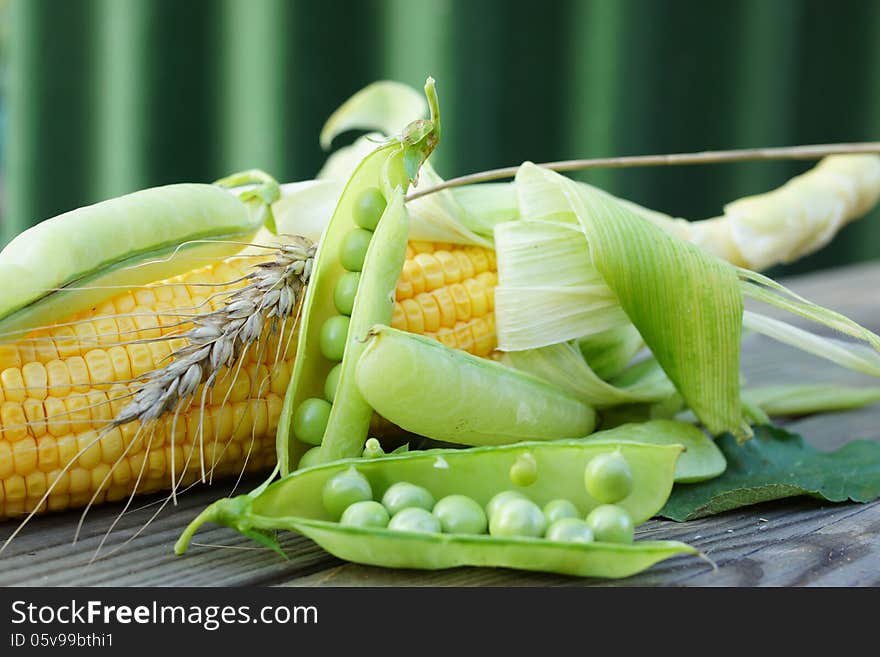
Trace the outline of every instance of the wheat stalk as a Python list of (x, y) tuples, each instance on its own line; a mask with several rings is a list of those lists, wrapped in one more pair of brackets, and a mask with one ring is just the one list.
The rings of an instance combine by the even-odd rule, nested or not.
[(187, 339), (187, 344), (171, 354), (169, 364), (146, 373), (139, 378), (140, 384), (132, 399), (111, 422), (109, 428), (120, 426), (133, 421), (144, 423), (158, 418), (195, 394), (201, 384), (210, 389), (223, 367), (231, 367), (245, 350), (258, 341), (267, 325), (275, 332), (280, 322), (293, 315), (312, 273), (316, 246), (307, 238), (295, 237), (290, 242), (279, 247), (273, 260), (258, 263), (245, 278), (248, 284), (231, 292), (221, 308), (198, 316), (193, 321), (195, 326), (182, 334), (167, 337)]

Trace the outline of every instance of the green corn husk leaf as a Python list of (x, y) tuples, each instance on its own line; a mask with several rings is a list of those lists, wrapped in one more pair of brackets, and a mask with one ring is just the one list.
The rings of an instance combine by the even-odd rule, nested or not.
[(466, 210), (472, 221), (470, 225), (471, 229), (482, 236), (493, 239), (495, 225), (519, 219), (519, 206), (517, 200), (516, 189), (512, 183), (484, 183), (477, 185), (470, 185), (454, 188), (450, 190), (458, 203)]
[(285, 184), (281, 186), (281, 198), (272, 205), (272, 209), (278, 232), (278, 237), (272, 238), (267, 231), (262, 231), (254, 241), (259, 244), (273, 243), (284, 240), (284, 235), (300, 235), (317, 242), (323, 232), (345, 186), (345, 179), (326, 179), (305, 181)]
[(880, 402), (880, 386), (857, 387), (834, 384), (794, 384), (751, 387), (744, 389), (742, 393), (743, 399), (747, 399), (759, 407), (769, 416), (794, 416), (836, 411), (852, 410)]
[(837, 331), (868, 343), (880, 353), (880, 337), (841, 314), (813, 303), (796, 294), (782, 285), (758, 273), (743, 269), (738, 269), (742, 282), (743, 294), (755, 299), (824, 325)]
[[(426, 114), (427, 106), (421, 93), (405, 85), (381, 80), (364, 88), (349, 99), (330, 116), (321, 132), (321, 146), (327, 149), (336, 135), (351, 129), (365, 129), (377, 131), (361, 136), (350, 145), (341, 148), (330, 155), (317, 175), (318, 180), (343, 182), (348, 180), (361, 161), (389, 138)], [(478, 189), (443, 190), (410, 202), (411, 226), (410, 239), (492, 247), (494, 224), (517, 218), (518, 209), (513, 186), (509, 184), (480, 185)], [(444, 181), (429, 165), (420, 161), (419, 181), (414, 190), (426, 189)]]
[(325, 123), (320, 134), (320, 142), (323, 149), (328, 150), (334, 137), (346, 131), (356, 129), (374, 130), (391, 136), (412, 122), (425, 116), (428, 108), (425, 98), (420, 92), (406, 85), (392, 81), (378, 81), (367, 86), (352, 96), (331, 115)]
[(880, 354), (864, 345), (817, 335), (788, 323), (750, 311), (745, 311), (743, 317), (743, 327), (832, 362), (848, 369), (880, 378)]
[[(473, 217), (472, 213), (461, 205), (451, 190), (443, 190), (408, 202), (407, 207), (411, 218), (410, 235), (411, 239), (439, 242), (476, 245), (492, 249), (493, 243), (491, 232), (487, 235), (479, 234), (472, 229), (485, 230), (484, 224)], [(427, 162), (422, 167), (418, 184), (414, 190), (432, 187), (444, 181)], [(471, 208), (478, 213), (485, 208), (492, 213), (492, 198), (486, 197), (481, 204), (476, 203), (476, 198), (471, 199)]]
[(330, 154), (316, 176), (316, 180), (333, 180), (343, 184), (349, 180), (351, 176), (362, 160), (375, 150), (384, 144), (387, 138), (384, 134), (372, 132), (359, 137), (349, 145), (341, 147)]
[[(736, 268), (691, 245), (670, 236), (605, 193), (526, 162), (519, 170), (516, 180), (522, 218), (556, 223), (546, 231), (558, 239), (559, 250), (569, 257), (567, 261), (540, 252), (545, 243), (539, 241), (524, 265), (534, 274), (543, 255), (544, 279), (558, 281), (551, 289), (557, 305), (548, 316), (539, 311), (545, 301), (539, 300), (527, 310), (539, 319), (563, 315), (569, 335), (561, 339), (538, 339), (542, 346), (632, 323), (687, 403), (713, 435), (728, 431), (742, 438), (751, 432), (744, 419), (739, 396), (739, 359), (743, 304)], [(593, 314), (573, 307), (576, 274), (585, 271), (573, 255), (576, 247), (588, 257), (586, 268), (592, 267), (616, 300), (627, 321), (610, 322), (611, 304), (601, 308), (602, 327), (596, 330)], [(518, 300), (521, 312), (524, 308), (524, 287), (510, 289), (500, 264), (504, 258), (500, 252), (517, 241), (502, 244), (498, 234), (530, 222), (524, 221), (501, 225), (496, 230), (496, 245), (499, 250), (499, 287), (496, 291), (496, 315), (501, 349), (507, 348), (505, 339), (513, 332), (523, 349), (540, 345), (524, 343), (522, 326), (502, 326), (502, 317), (515, 323), (504, 304)], [(559, 238), (562, 229), (571, 224), (579, 225), (585, 239), (568, 238), (578, 246), (565, 248)], [(571, 278), (558, 272), (570, 265)], [(555, 338), (563, 332), (557, 325)], [(538, 338), (533, 329), (528, 337)], [(579, 335), (575, 323), (581, 322)]]
[(611, 329), (577, 341), (578, 348), (592, 370), (601, 378), (605, 380), (611, 379), (621, 373), (630, 363), (635, 356), (644, 346), (644, 342), (634, 326), (630, 324), (616, 328)]
[(617, 387), (603, 380), (590, 367), (576, 346), (570, 343), (559, 343), (542, 348), (502, 353), (501, 360), (504, 364), (539, 377), (597, 408), (603, 408), (630, 403), (659, 401), (668, 397), (676, 391), (666, 376), (654, 376), (652, 372), (644, 371), (645, 376), (634, 378), (623, 387)]
[(500, 284), (495, 291), (496, 328), (500, 350), (515, 351), (541, 347), (591, 335), (630, 324), (615, 295), (589, 261), (588, 246), (581, 230), (574, 224), (521, 220), (498, 225), (495, 231), (497, 264)]

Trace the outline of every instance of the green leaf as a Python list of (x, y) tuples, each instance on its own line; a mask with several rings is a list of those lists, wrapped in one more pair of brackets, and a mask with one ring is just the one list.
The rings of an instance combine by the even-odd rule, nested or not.
[(805, 443), (800, 436), (772, 426), (758, 427), (752, 440), (739, 445), (731, 435), (725, 435), (718, 439), (718, 444), (727, 459), (728, 467), (724, 474), (707, 482), (677, 486), (659, 515), (677, 521), (692, 520), (767, 501), (803, 495), (812, 495), (831, 502), (869, 502), (880, 497), (880, 443), (869, 440), (856, 440), (831, 453), (820, 452)]

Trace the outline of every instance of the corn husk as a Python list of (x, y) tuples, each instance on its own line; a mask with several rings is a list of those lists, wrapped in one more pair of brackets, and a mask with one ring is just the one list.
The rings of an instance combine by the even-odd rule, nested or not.
[(736, 268), (668, 234), (608, 194), (527, 162), (519, 170), (516, 181), (522, 221), (496, 226), (496, 246), (499, 257), (499, 286), (496, 292), (496, 317), (500, 349), (517, 351), (540, 347), (632, 324), (685, 401), (712, 433), (730, 432), (742, 437), (749, 434), (739, 400), (739, 356), (743, 303)]

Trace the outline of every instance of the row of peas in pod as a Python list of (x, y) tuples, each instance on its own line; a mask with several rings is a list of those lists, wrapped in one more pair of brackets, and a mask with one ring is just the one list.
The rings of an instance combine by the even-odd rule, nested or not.
[(387, 205), (386, 199), (377, 187), (367, 187), (361, 191), (355, 200), (352, 214), (357, 227), (350, 230), (342, 240), (338, 254), (339, 262), (346, 271), (337, 281), (333, 293), (333, 302), (338, 314), (328, 317), (320, 327), (319, 344), (321, 356), (336, 364), (329, 371), (324, 384), (324, 398), (310, 397), (301, 402), (294, 412), (293, 421), (293, 433), (299, 440), (313, 446), (303, 455), (300, 467), (304, 467), (315, 459), (325, 433), (339, 381), (352, 314), (368, 247), (373, 234)]
[(282, 550), (267, 531), (280, 528), (301, 533), (340, 559), (383, 567), (439, 569), (465, 565), (506, 567), (583, 576), (626, 577), (671, 556), (697, 553), (693, 547), (675, 541), (633, 540), (633, 526), (655, 515), (668, 499), (683, 446), (632, 441), (632, 430), (625, 426), (606, 431), (604, 438), (525, 442), (495, 446), (404, 451), (385, 455), (375, 439), (367, 440), (360, 458), (348, 458), (304, 467), (250, 495), (218, 500), (194, 520), (174, 548), (181, 554), (200, 525), (210, 521), (229, 526), (274, 549)]
[(474, 498), (461, 494), (449, 494), (437, 500), (427, 488), (407, 481), (392, 483), (377, 502), (368, 479), (353, 465), (326, 481), (322, 493), (322, 502), (327, 513), (342, 525), (369, 528), (383, 528), (406, 532), (463, 534), (513, 538), (517, 537), (540, 538), (562, 543), (632, 543), (634, 535), (634, 522), (625, 509), (616, 505), (631, 493), (633, 486), (632, 470), (620, 450), (597, 455), (588, 462), (583, 474), (583, 482), (588, 494), (601, 503), (583, 517), (574, 503), (564, 497), (551, 500), (541, 508), (523, 491), (538, 479), (537, 465), (533, 456), (526, 452), (514, 462), (509, 471), (510, 482), (521, 489), (499, 490), (483, 508)]

